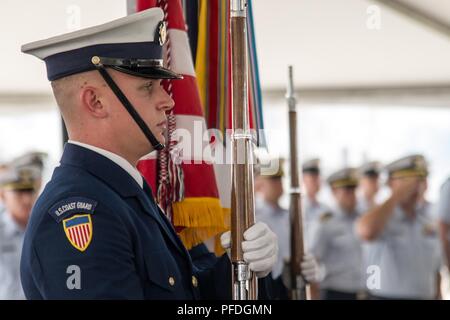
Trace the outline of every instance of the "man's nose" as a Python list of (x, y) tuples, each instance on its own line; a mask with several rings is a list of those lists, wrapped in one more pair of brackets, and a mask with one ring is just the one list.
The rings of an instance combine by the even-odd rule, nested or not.
[(169, 111), (174, 108), (175, 103), (171, 96), (169, 95), (165, 89), (161, 86), (161, 92), (162, 96), (161, 109), (162, 109), (167, 112), (168, 111)]

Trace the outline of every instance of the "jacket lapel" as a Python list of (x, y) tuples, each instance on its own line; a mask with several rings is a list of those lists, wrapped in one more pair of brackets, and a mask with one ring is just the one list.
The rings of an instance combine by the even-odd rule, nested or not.
[(144, 179), (144, 188), (137, 196), (144, 210), (156, 220), (165, 234), (170, 240), (177, 249), (183, 254), (188, 255), (188, 253), (182, 242), (176, 232), (171, 223), (156, 203), (152, 195), (151, 189), (148, 185)]

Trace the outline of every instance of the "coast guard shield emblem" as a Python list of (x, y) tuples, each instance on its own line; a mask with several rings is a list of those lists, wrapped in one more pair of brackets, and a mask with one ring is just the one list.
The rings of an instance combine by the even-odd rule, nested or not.
[(71, 244), (77, 249), (82, 252), (86, 250), (90, 243), (92, 238), (92, 225), (91, 216), (88, 214), (83, 214), (81, 215), (75, 215), (70, 218), (63, 220), (63, 225), (66, 236)]

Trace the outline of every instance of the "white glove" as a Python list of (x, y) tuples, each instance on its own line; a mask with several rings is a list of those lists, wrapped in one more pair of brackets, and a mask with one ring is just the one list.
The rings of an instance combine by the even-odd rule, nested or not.
[(320, 274), (319, 266), (316, 260), (313, 256), (309, 254), (305, 254), (302, 261), (301, 266), (301, 271), (303, 276), (306, 281), (311, 283), (319, 281), (321, 277)]
[[(276, 236), (265, 223), (258, 222), (244, 232), (244, 240), (242, 244), (243, 255), (244, 261), (248, 263), (251, 271), (255, 272), (257, 277), (265, 277), (271, 272), (273, 267), (277, 260), (278, 248), (278, 240)], [(231, 240), (231, 233), (228, 231), (221, 235), (221, 244), (224, 249), (227, 250), (228, 255), (230, 254)]]
[(220, 238), (222, 248), (225, 250), (226, 250), (228, 257), (231, 258), (230, 256), (231, 246), (231, 231), (226, 231), (228, 232), (223, 233)]
[[(323, 271), (313, 256), (309, 254), (305, 254), (301, 263), (301, 270), (302, 276), (306, 282), (311, 283), (321, 282)], [(282, 280), (286, 288), (291, 288), (290, 261), (285, 261), (283, 270), (282, 275)]]

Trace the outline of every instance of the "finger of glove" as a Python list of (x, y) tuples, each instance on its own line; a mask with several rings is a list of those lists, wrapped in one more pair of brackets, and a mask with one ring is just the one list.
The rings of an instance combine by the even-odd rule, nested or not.
[(302, 259), (303, 262), (315, 261), (315, 257), (313, 255), (309, 254), (305, 254), (303, 257), (303, 261)]
[(306, 277), (315, 277), (316, 275), (316, 271), (314, 270), (302, 270), (302, 275)]
[(259, 222), (258, 222), (252, 226), (245, 231), (243, 235), (245, 240), (250, 241), (261, 237), (269, 230), (270, 230), (265, 223)]
[(258, 250), (253, 251), (244, 253), (243, 257), (245, 261), (249, 263), (264, 259), (272, 256), (276, 255), (276, 247), (273, 245), (269, 245), (267, 246), (262, 248)]
[(316, 268), (316, 264), (312, 261), (305, 261), (301, 263), (301, 268), (304, 269), (314, 269)]
[(224, 233), (220, 236), (221, 246), (225, 249), (232, 247), (231, 246), (231, 233), (232, 232), (228, 231)]
[(267, 233), (266, 233), (260, 237), (256, 238), (252, 240), (242, 242), (242, 249), (244, 252), (248, 252), (257, 250), (262, 248), (266, 246), (270, 243), (274, 241), (274, 240), (271, 234)]
[(271, 271), (272, 270), (266, 270), (268, 271), (255, 272), (256, 277), (259, 278), (263, 278), (267, 276), (268, 276)]
[(273, 266), (275, 263), (275, 256), (270, 256), (270, 257), (260, 260), (250, 263), (249, 264), (250, 271), (251, 270), (255, 272), (262, 272), (266, 271), (270, 272), (271, 271)]
[(308, 282), (316, 282), (316, 280), (315, 276), (304, 276), (304, 279)]

